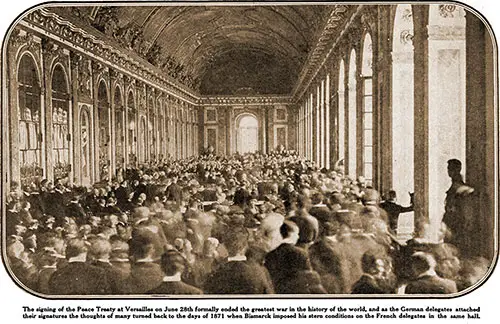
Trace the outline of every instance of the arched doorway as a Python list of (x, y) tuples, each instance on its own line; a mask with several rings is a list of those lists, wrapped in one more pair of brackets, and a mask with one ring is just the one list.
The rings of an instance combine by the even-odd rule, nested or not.
[(236, 118), (236, 134), (237, 152), (241, 154), (250, 153), (258, 151), (259, 147), (259, 143), (258, 130), (259, 127), (257, 118), (251, 114), (246, 113), (241, 115)]

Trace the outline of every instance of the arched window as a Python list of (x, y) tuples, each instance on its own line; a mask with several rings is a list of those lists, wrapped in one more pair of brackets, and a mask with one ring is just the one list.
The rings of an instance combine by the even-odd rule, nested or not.
[(362, 67), (361, 71), (363, 86), (363, 115), (362, 113), (363, 121), (363, 174), (368, 184), (371, 183), (373, 178), (373, 98), (372, 94), (373, 90), (372, 74), (373, 76), (372, 65), (372, 40), (370, 34), (366, 33), (363, 44), (362, 61)]
[(392, 189), (396, 192), (399, 202), (404, 205), (410, 204), (408, 192), (413, 192), (414, 188), (414, 56), (412, 38), (414, 34), (412, 11), (411, 5), (407, 4), (398, 5), (395, 13), (392, 46), (392, 158)]
[(348, 85), (349, 92), (348, 97), (348, 135), (348, 153), (347, 174), (355, 178), (357, 173), (356, 167), (357, 169), (357, 154), (356, 156), (357, 148), (356, 144), (357, 142), (357, 133), (356, 129), (357, 123), (357, 105), (356, 103), (357, 99), (356, 95), (357, 95), (356, 87), (357, 89), (356, 70), (356, 53), (354, 49), (352, 49), (349, 60)]
[(122, 94), (119, 86), (116, 86), (114, 96), (115, 121), (115, 160), (116, 168), (124, 167), (124, 123), (123, 118), (124, 120), (124, 114)]
[(345, 159), (345, 144), (346, 132), (345, 97), (345, 65), (344, 60), (341, 60), (340, 65), (339, 71), (338, 90), (338, 160), (340, 161)]
[(54, 179), (60, 179), (68, 177), (71, 170), (70, 159), (70, 121), (69, 100), (68, 85), (65, 73), (63, 69), (59, 64), (55, 66), (52, 76), (52, 117), (53, 137), (52, 141), (53, 151), (53, 163)]
[(42, 136), (41, 128), (42, 116), (40, 95), (39, 78), (35, 62), (30, 55), (26, 54), (22, 56), (19, 65), (18, 76), (19, 132), (19, 157), (21, 184), (24, 185), (40, 180), (43, 176), (42, 159)]

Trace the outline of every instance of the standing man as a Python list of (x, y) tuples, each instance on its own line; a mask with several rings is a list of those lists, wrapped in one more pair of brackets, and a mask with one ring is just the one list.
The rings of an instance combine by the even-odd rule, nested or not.
[(410, 193), (411, 200), (410, 201), (410, 206), (405, 207), (397, 203), (397, 198), (396, 191), (390, 189), (388, 196), (386, 200), (380, 204), (380, 207), (386, 211), (388, 215), (390, 228), (396, 233), (399, 216), (402, 213), (410, 212), (414, 210), (413, 201), (413, 197)]
[(473, 211), (474, 207), (473, 199), (474, 188), (466, 185), (461, 174), (462, 163), (456, 159), (450, 159), (448, 162), (448, 174), (452, 182), (450, 187), (446, 193), (445, 206), (445, 212), (443, 217), (443, 221), (451, 231), (451, 239), (446, 243), (451, 243), (457, 246), (463, 255), (467, 255), (474, 254), (474, 249), (472, 246), (476, 241), (473, 233), (476, 229), (474, 225)]

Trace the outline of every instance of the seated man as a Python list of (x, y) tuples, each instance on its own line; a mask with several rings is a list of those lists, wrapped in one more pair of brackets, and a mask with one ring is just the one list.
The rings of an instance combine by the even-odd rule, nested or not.
[(305, 265), (302, 270), (312, 270), (308, 256), (307, 251), (296, 246), (299, 239), (299, 228), (295, 223), (289, 220), (285, 220), (280, 228), (280, 232), (282, 240), (280, 245), (276, 248), (268, 253), (265, 258), (265, 266), (269, 272), (274, 286), (277, 293), (284, 293), (289, 280), (295, 275), (295, 270), (299, 265), (294, 263), (294, 261), (299, 261), (306, 260)]
[(364, 253), (361, 260), (362, 268), (364, 273), (358, 281), (354, 284), (351, 294), (381, 294), (394, 292), (387, 288), (384, 274), (386, 273), (384, 255), (382, 255), (377, 251), (370, 250)]
[(66, 257), (68, 261), (67, 265), (53, 273), (49, 281), (49, 290), (50, 294), (61, 295), (85, 295), (108, 294), (112, 293), (110, 285), (105, 270), (86, 263), (87, 257), (87, 247), (85, 241), (79, 238), (73, 238), (67, 243), (66, 252)]
[(274, 292), (269, 276), (265, 268), (254, 262), (249, 262), (245, 255), (248, 248), (248, 233), (245, 228), (235, 228), (226, 235), (223, 243), (227, 250), (228, 255), (227, 262), (222, 265), (209, 275), (205, 283), (205, 293), (216, 294), (270, 294)]
[(162, 281), (164, 275), (160, 267), (153, 258), (155, 249), (154, 250), (154, 245), (151, 240), (146, 237), (138, 237), (136, 238), (132, 238), (129, 242), (129, 248), (130, 258), (132, 262), (131, 266), (130, 275), (123, 283), (123, 287), (121, 291), (127, 294), (142, 294), (158, 286)]
[(93, 258), (92, 265), (104, 270), (109, 281), (110, 287), (113, 294), (117, 294), (120, 293), (121, 285), (120, 281), (121, 273), (118, 269), (114, 267), (110, 261), (110, 257), (112, 249), (111, 243), (106, 239), (101, 237), (97, 237), (96, 239), (92, 240), (89, 250), (90, 254)]
[(181, 276), (184, 271), (186, 266), (185, 262), (186, 262), (182, 255), (177, 250), (169, 250), (163, 254), (161, 260), (161, 267), (165, 274), (163, 278), (163, 282), (157, 287), (148, 291), (147, 294), (174, 295), (183, 295), (204, 294), (201, 290), (182, 281)]
[(416, 252), (411, 256), (410, 261), (414, 276), (413, 280), (409, 282), (405, 289), (405, 293), (410, 294), (449, 294), (457, 292), (457, 287), (455, 282), (449, 279), (445, 279), (438, 276), (435, 271), (436, 265), (436, 261), (430, 253), (420, 252)]

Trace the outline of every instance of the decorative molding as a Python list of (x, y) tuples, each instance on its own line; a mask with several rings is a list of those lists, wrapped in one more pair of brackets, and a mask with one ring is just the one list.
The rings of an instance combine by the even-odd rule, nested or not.
[[(139, 77), (172, 94), (185, 100), (195, 102), (198, 98), (197, 94), (193, 93), (191, 89), (177, 82), (166, 77), (164, 71), (156, 67), (137, 55), (125, 49), (121, 50), (119, 45), (108, 45), (103, 41), (99, 39), (98, 32), (94, 34), (86, 30), (81, 29), (63, 17), (49, 10), (49, 8), (41, 8), (27, 14), (19, 24), (27, 28), (33, 29), (47, 36), (64, 42), (70, 44), (73, 49), (82, 51), (82, 53), (97, 57), (106, 64), (118, 66), (126, 74), (131, 73), (133, 77)], [(32, 44), (31, 40), (23, 38), (19, 38), (13, 43), (19, 46), (23, 44)]]
[(36, 42), (35, 38), (33, 34), (25, 31), (18, 28), (15, 28), (12, 33), (9, 39), (9, 44), (11, 49), (16, 50), (23, 46), (27, 46), (28, 50), (34, 52), (40, 50), (40, 43)]
[(75, 55), (75, 62), (78, 62), (78, 93), (91, 99), (92, 90), (92, 86), (91, 88), (92, 83), (91, 74), (92, 76), (89, 60), (79, 55)]
[(237, 96), (218, 96), (216, 97), (208, 97), (200, 98), (198, 104), (202, 106), (238, 106), (236, 105), (251, 106), (258, 105), (263, 106), (288, 105), (292, 103), (292, 98), (288, 96), (243, 96), (245, 97)]
[(366, 5), (364, 8), (363, 12), (361, 15), (361, 24), (362, 24), (364, 28), (370, 29), (371, 32), (374, 32), (376, 27), (376, 23), (378, 22), (378, 6), (376, 5)]
[(414, 24), (413, 23), (413, 17), (412, 10), (408, 9), (405, 9), (403, 12), (401, 17), (403, 21)]
[(313, 80), (320, 71), (322, 66), (326, 63), (339, 42), (350, 32), (352, 33), (353, 41), (360, 42), (360, 33), (352, 31), (353, 20), (357, 18), (362, 12), (364, 5), (353, 6), (351, 5), (340, 5), (335, 5), (316, 45), (308, 57), (300, 74), (297, 82), (292, 92), (293, 101), (298, 102)]
[(408, 44), (413, 44), (413, 40), (414, 36), (410, 30), (402, 30), (400, 34), (400, 40), (401, 44), (407, 45)]
[(443, 5), (439, 5), (439, 13), (441, 17), (446, 18), (453, 18), (455, 17), (455, 13), (457, 9), (457, 6), (453, 4), (441, 4)]
[(62, 47), (51, 40), (44, 38), (42, 38), (42, 43), (41, 43), (43, 55), (47, 62), (49, 62), (58, 57), (60, 57), (64, 56), (64, 51)]

